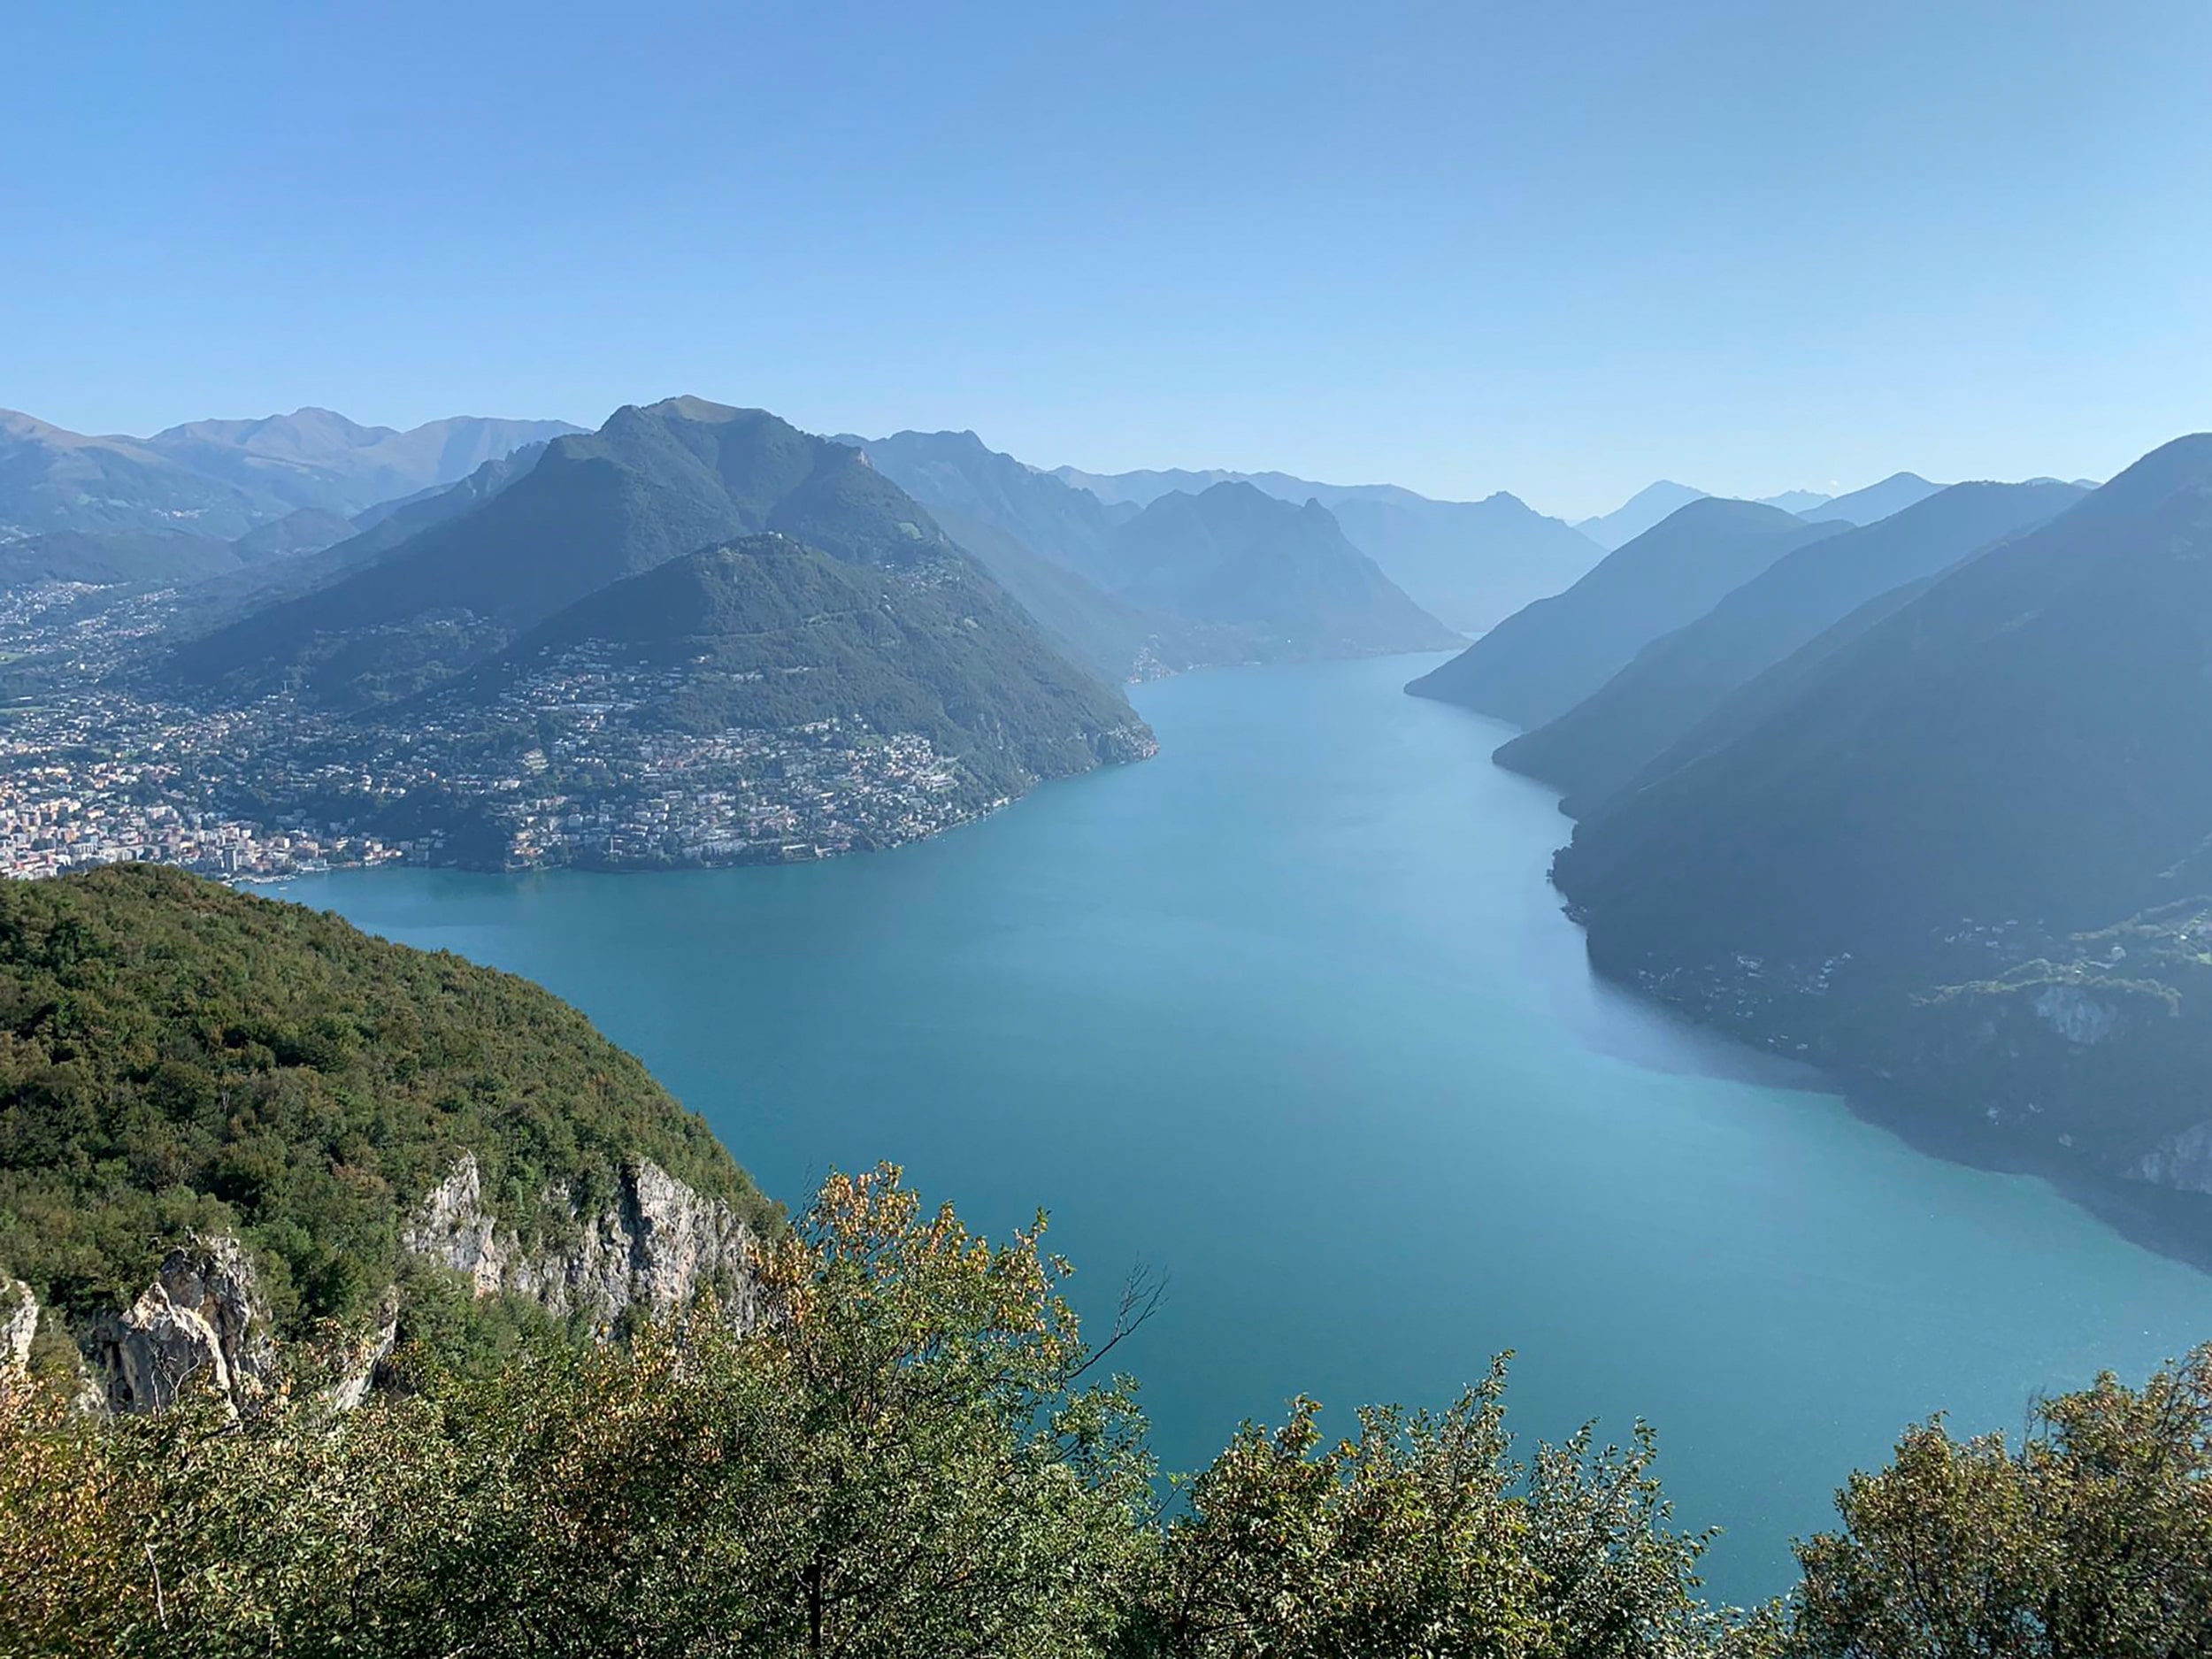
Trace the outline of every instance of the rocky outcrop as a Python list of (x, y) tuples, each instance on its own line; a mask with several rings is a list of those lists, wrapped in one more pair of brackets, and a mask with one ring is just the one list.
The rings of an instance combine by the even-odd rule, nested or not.
[(37, 1330), (42, 1309), (29, 1285), (19, 1279), (0, 1280), (0, 1373), (26, 1371), (28, 1364), (32, 1343)]
[(2077, 986), (2054, 985), (2042, 988), (2032, 1006), (2036, 1018), (2070, 1043), (2078, 1046), (2092, 1046), (2109, 1040), (2121, 1026), (2120, 1010), (2093, 997)]
[(166, 1408), (188, 1385), (204, 1384), (215, 1389), (235, 1411), (260, 1394), (273, 1367), (267, 1318), (250, 1259), (238, 1240), (220, 1235), (192, 1240), (167, 1253), (152, 1284), (127, 1311), (96, 1320), (82, 1346), (104, 1386), (106, 1404), (116, 1411), (143, 1412)]
[(2142, 1156), (2130, 1172), (2137, 1179), (2184, 1191), (2212, 1194), (2212, 1119), (2191, 1125)]
[(623, 1169), (613, 1200), (589, 1210), (575, 1193), (555, 1187), (543, 1194), (546, 1243), (526, 1246), (514, 1229), (500, 1222), (483, 1199), (480, 1168), (472, 1154), (465, 1153), (411, 1216), (401, 1237), (405, 1248), (465, 1276), (478, 1294), (518, 1294), (559, 1315), (583, 1314), (603, 1330), (634, 1310), (659, 1313), (686, 1306), (712, 1287), (726, 1314), (747, 1325), (757, 1313), (755, 1286), (746, 1262), (755, 1234), (724, 1201), (705, 1197), (649, 1161)]
[(401, 1302), (396, 1286), (387, 1289), (367, 1335), (351, 1347), (340, 1361), (334, 1379), (325, 1391), (325, 1398), (340, 1410), (351, 1410), (363, 1404), (375, 1381), (379, 1369), (394, 1350), (396, 1341)]
[(429, 1192), (403, 1229), (400, 1241), (406, 1250), (435, 1261), (468, 1279), (478, 1296), (490, 1294), (504, 1289), (519, 1254), (518, 1242), (511, 1232), (503, 1233), (483, 1202), (480, 1165), (472, 1153), (465, 1152), (443, 1180)]

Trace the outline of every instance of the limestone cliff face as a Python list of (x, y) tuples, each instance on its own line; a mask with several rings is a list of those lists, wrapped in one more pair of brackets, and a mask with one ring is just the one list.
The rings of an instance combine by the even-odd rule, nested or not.
[(369, 1331), (340, 1359), (334, 1377), (324, 1392), (324, 1398), (342, 1411), (356, 1409), (365, 1402), (376, 1379), (378, 1370), (396, 1348), (401, 1301), (396, 1286), (387, 1289)]
[(0, 1373), (27, 1369), (41, 1313), (40, 1305), (29, 1285), (19, 1279), (0, 1280)]
[[(524, 1296), (559, 1316), (582, 1315), (604, 1333), (634, 1310), (660, 1314), (687, 1306), (710, 1287), (726, 1316), (748, 1326), (757, 1317), (757, 1292), (747, 1258), (755, 1233), (723, 1201), (705, 1197), (649, 1161), (623, 1170), (612, 1201), (588, 1209), (572, 1191), (556, 1187), (543, 1195), (546, 1244), (527, 1245), (486, 1205), (477, 1159), (465, 1153), (416, 1209), (401, 1234), (403, 1248), (463, 1274), (480, 1296), (505, 1293)], [(128, 1309), (95, 1318), (81, 1333), (86, 1409), (127, 1413), (163, 1410), (189, 1387), (211, 1386), (233, 1412), (247, 1410), (266, 1392), (277, 1368), (268, 1313), (246, 1248), (234, 1237), (195, 1237), (167, 1252), (153, 1281)], [(360, 1405), (395, 1344), (402, 1310), (396, 1287), (388, 1290), (366, 1328), (337, 1360), (323, 1394), (340, 1409)], [(42, 1310), (28, 1284), (0, 1279), (0, 1371), (26, 1367)]]
[(2035, 1017), (2069, 1042), (2079, 1046), (2093, 1046), (2110, 1040), (2124, 1026), (2123, 1016), (2117, 1008), (2095, 999), (2078, 987), (2055, 984), (2041, 989), (2032, 1005)]
[(506, 1292), (526, 1297), (562, 1316), (582, 1313), (604, 1330), (634, 1309), (657, 1313), (682, 1307), (711, 1286), (729, 1316), (747, 1325), (757, 1317), (756, 1293), (745, 1258), (755, 1234), (724, 1201), (705, 1197), (649, 1161), (623, 1169), (613, 1201), (588, 1212), (573, 1192), (555, 1187), (542, 1195), (553, 1236), (564, 1241), (533, 1249), (493, 1214), (483, 1200), (480, 1170), (473, 1155), (465, 1152), (412, 1215), (401, 1237), (403, 1247), (465, 1276), (480, 1296)]
[(260, 1394), (274, 1366), (266, 1312), (247, 1252), (235, 1238), (194, 1238), (167, 1253), (152, 1285), (127, 1310), (96, 1320), (82, 1344), (111, 1410), (138, 1412), (165, 1409), (188, 1386), (204, 1382), (216, 1389), (235, 1411)]
[(2212, 1119), (2191, 1125), (2142, 1156), (2131, 1172), (2136, 1179), (2184, 1191), (2212, 1194)]

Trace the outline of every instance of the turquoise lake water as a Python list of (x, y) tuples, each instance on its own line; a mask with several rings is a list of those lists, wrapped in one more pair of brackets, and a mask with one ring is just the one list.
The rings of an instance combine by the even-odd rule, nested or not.
[(1516, 1348), (1509, 1417), (1523, 1435), (1562, 1436), (1588, 1417), (1623, 1439), (1640, 1413), (1659, 1431), (1662, 1473), (1685, 1524), (1724, 1525), (1708, 1578), (1718, 1596), (1745, 1601), (1786, 1586), (1789, 1539), (1823, 1525), (1845, 1473), (1880, 1460), (1903, 1425), (1943, 1408), (1962, 1429), (2018, 1428), (2032, 1394), (2083, 1384), (2101, 1366), (2134, 1375), (2212, 1335), (2212, 1279), (2127, 1242), (2035, 1181), (1933, 1161), (1767, 1065), (1597, 984), (1543, 874), (1567, 827), (1549, 793), (1486, 762), (1508, 728), (1400, 692), (1432, 658), (1192, 674), (1133, 694), (1164, 745), (1156, 760), (1050, 787), (987, 821), (902, 850), (808, 866), (637, 876), (347, 872), (292, 883), (283, 896), (340, 911), (370, 931), (522, 972), (576, 1002), (698, 1111), (772, 1194), (800, 1202), (826, 1169), (899, 1160), (926, 1195), (1000, 1232), (1045, 1205), (1088, 1302), (1103, 1310), (1133, 1262), (1170, 1276), (1165, 1309), (1127, 1348), (1168, 1468), (1202, 1463), (1241, 1417), (1278, 1418), (1288, 1395), (1444, 1404), (1499, 1348)]

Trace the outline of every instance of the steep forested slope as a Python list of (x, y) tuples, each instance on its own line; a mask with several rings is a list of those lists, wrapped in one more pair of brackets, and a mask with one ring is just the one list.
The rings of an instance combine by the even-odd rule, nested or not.
[(769, 1210), (713, 1136), (578, 1012), (525, 979), (367, 937), (332, 916), (249, 896), (168, 868), (125, 864), (53, 880), (0, 884), (0, 1278), (24, 1279), (43, 1304), (74, 1320), (130, 1305), (170, 1247), (190, 1233), (235, 1235), (248, 1248), (279, 1330), (362, 1311), (399, 1275), (402, 1220), (465, 1151), (481, 1168), (486, 1201), (509, 1223), (527, 1226), (549, 1184), (611, 1192), (619, 1168), (649, 1159), (695, 1188), (764, 1220)]
[(1496, 752), (1499, 764), (1552, 783), (1565, 794), (1564, 810), (1582, 817), (1680, 741), (1730, 694), (1883, 592), (1936, 573), (1991, 542), (2054, 516), (2081, 497), (2082, 490), (2056, 483), (2012, 484), (1957, 485), (1883, 520), (1798, 548), (1728, 595), (1701, 618), (1650, 644), (1599, 690), (1552, 721), (1515, 739)]
[(596, 666), (647, 688), (631, 719), (701, 735), (733, 727), (771, 732), (856, 718), (879, 736), (918, 733), (961, 764), (968, 787), (989, 797), (1018, 794), (1033, 781), (1148, 753), (1147, 731), (1119, 696), (1055, 651), (1008, 596), (963, 563), (937, 564), (915, 572), (843, 561), (792, 538), (771, 534), (733, 541), (687, 555), (595, 593), (552, 618), (434, 702), (441, 710), (470, 703), (495, 714), (510, 690), (581, 650)]

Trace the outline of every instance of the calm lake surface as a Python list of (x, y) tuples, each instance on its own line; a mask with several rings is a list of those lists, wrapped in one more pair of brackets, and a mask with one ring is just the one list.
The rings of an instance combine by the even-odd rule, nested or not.
[(1624, 1440), (1639, 1413), (1655, 1424), (1679, 1521), (1727, 1529), (1709, 1562), (1712, 1591), (1740, 1601), (1786, 1586), (1789, 1539), (1824, 1525), (1845, 1473), (1880, 1460), (1904, 1424), (1944, 1408), (1959, 1428), (2017, 1430), (2032, 1394), (2083, 1384), (2101, 1366), (2134, 1375), (2212, 1335), (2212, 1279), (2133, 1246), (2030, 1179), (1988, 1174), (1923, 1157), (1821, 1093), (1596, 984), (1544, 875), (1566, 827), (1549, 793), (1487, 764), (1506, 727), (1400, 692), (1432, 658), (1192, 674), (1133, 694), (1164, 744), (1156, 760), (1048, 787), (988, 821), (900, 851), (802, 867), (633, 876), (349, 872), (295, 882), (284, 893), (399, 941), (453, 950), (541, 980), (641, 1056), (775, 1195), (797, 1203), (826, 1169), (899, 1160), (926, 1198), (953, 1197), (968, 1220), (1003, 1232), (1045, 1205), (1085, 1304), (1102, 1313), (1133, 1262), (1170, 1275), (1169, 1302), (1128, 1348), (1167, 1468), (1201, 1464), (1245, 1416), (1273, 1420), (1297, 1390), (1340, 1408), (1375, 1399), (1442, 1404), (1511, 1347), (1510, 1419), (1524, 1437), (1564, 1435), (1587, 1417)]

